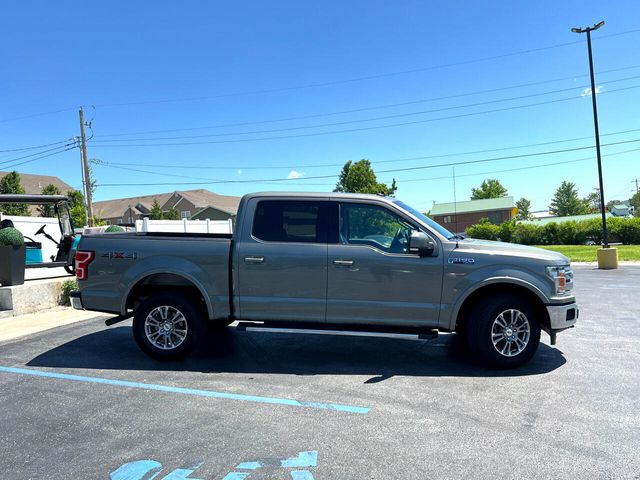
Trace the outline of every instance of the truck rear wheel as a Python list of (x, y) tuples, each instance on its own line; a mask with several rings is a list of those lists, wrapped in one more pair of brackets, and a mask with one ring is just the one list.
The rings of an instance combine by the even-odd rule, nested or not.
[(467, 331), (467, 338), (469, 346), (473, 353), (484, 362), (494, 367), (503, 368), (515, 368), (525, 364), (533, 357), (539, 345), (540, 337), (540, 323), (536, 317), (535, 310), (529, 303), (515, 296), (502, 295), (487, 299), (479, 303), (472, 311)]
[(203, 328), (203, 320), (200, 311), (195, 307), (187, 296), (168, 292), (162, 292), (154, 295), (145, 300), (137, 309), (133, 321), (133, 334), (136, 342), (143, 352), (152, 357), (161, 360), (174, 360), (182, 358), (194, 350), (201, 336)]

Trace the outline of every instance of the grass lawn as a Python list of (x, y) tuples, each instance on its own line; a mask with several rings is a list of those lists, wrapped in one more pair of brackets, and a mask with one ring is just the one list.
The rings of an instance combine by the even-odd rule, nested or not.
[[(586, 245), (551, 245), (549, 246), (539, 246), (539, 248), (556, 251), (566, 255), (571, 261), (588, 262), (596, 262), (596, 250), (601, 247), (597, 245), (592, 246)], [(618, 257), (620, 261), (640, 261), (640, 245), (619, 245), (615, 247), (618, 249)]]

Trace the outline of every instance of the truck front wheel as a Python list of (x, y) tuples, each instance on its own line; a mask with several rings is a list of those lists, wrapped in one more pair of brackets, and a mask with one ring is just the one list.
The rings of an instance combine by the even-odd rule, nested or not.
[(199, 311), (186, 296), (168, 292), (162, 292), (154, 295), (145, 300), (137, 309), (133, 321), (133, 334), (136, 342), (143, 352), (152, 357), (161, 360), (174, 360), (182, 358), (191, 352), (195, 347), (202, 333), (203, 321)]
[(494, 367), (503, 368), (514, 368), (525, 364), (531, 359), (537, 350), (540, 339), (540, 323), (536, 317), (535, 310), (526, 301), (514, 296), (503, 295), (486, 299), (475, 306), (471, 314), (467, 331), (467, 337), (470, 348), (475, 355), (483, 361)]

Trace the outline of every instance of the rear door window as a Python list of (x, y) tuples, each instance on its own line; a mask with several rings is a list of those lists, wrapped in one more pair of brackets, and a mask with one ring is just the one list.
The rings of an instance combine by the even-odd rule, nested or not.
[(256, 209), (253, 225), (252, 233), (255, 238), (268, 242), (326, 243), (328, 226), (328, 202), (316, 201), (291, 201), (265, 200), (259, 202)]

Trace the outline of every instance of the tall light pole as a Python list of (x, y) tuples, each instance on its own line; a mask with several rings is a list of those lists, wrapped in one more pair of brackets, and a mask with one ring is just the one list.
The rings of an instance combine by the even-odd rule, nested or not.
[(596, 148), (599, 181), (600, 199), (600, 207), (602, 220), (603, 248), (609, 248), (608, 240), (605, 207), (603, 184), (599, 132), (597, 111), (596, 88), (592, 55), (591, 36), (591, 31), (596, 30), (603, 26), (605, 22), (601, 21), (593, 26), (584, 28), (572, 28), (571, 31), (578, 34), (587, 33), (587, 39), (591, 85), (591, 94), (593, 110)]

